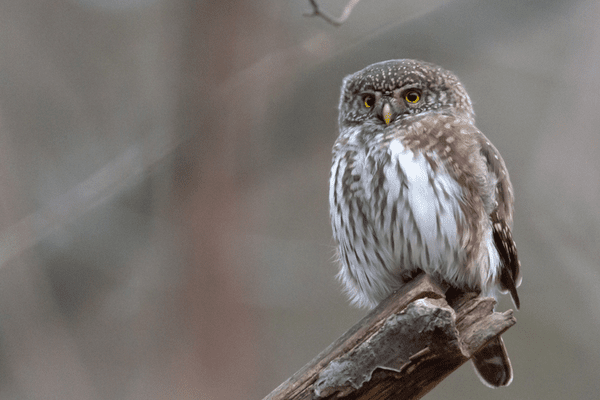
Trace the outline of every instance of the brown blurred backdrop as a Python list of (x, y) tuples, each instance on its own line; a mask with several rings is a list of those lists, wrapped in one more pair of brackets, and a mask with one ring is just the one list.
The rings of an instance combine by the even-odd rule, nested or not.
[[(600, 4), (596, 1), (363, 0), (339, 29), (320, 19), (303, 17), (309, 1), (75, 0), (5, 0), (0, 3), (0, 399), (260, 399), (305, 364), (366, 313), (349, 307), (336, 282), (327, 198), (331, 146), (335, 138), (339, 88), (342, 77), (369, 64), (391, 58), (419, 58), (455, 71), (472, 95), (479, 126), (501, 151), (510, 170), (517, 198), (515, 232), (524, 272), (518, 324), (504, 335), (515, 369), (513, 385), (493, 391), (482, 385), (467, 364), (430, 393), (427, 399), (593, 399), (600, 391), (600, 85)], [(322, 7), (339, 16), (347, 0), (321, 0)], [(504, 298), (499, 308), (513, 307)]]

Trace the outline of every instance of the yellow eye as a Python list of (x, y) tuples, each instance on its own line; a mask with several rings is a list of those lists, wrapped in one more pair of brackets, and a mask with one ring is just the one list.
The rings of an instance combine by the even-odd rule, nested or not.
[(417, 103), (420, 99), (420, 97), (419, 92), (412, 90), (406, 93), (404, 98), (405, 98), (406, 101), (410, 103)]
[(370, 108), (375, 105), (375, 97), (371, 95), (368, 95), (364, 97), (364, 103), (365, 107)]

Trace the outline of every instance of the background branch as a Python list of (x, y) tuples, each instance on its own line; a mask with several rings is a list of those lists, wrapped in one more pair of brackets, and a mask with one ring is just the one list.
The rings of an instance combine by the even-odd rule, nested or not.
[(495, 299), (478, 297), (476, 293), (466, 293), (451, 301), (452, 307), (446, 301), (443, 290), (428, 275), (422, 274), (387, 299), (308, 364), (268, 395), (264, 400), (349, 399), (393, 399), (401, 392), (403, 399), (419, 399), (465, 362), (488, 342), (516, 323), (512, 310), (502, 313), (494, 312)]
[(329, 23), (335, 26), (340, 26), (346, 21), (350, 14), (353, 8), (357, 5), (360, 0), (351, 0), (346, 6), (343, 11), (342, 15), (338, 18), (333, 17), (324, 12), (320, 10), (318, 3), (314, 0), (309, 0), (312, 6), (313, 10), (309, 13), (305, 13), (304, 16), (309, 17), (319, 16)]

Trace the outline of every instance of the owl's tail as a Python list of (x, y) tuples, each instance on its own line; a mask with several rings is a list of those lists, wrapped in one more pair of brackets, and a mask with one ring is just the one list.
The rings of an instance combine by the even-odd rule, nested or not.
[(501, 337), (496, 337), (471, 358), (476, 371), (482, 382), (488, 386), (493, 387), (507, 386), (512, 382), (513, 376), (512, 367), (503, 341)]

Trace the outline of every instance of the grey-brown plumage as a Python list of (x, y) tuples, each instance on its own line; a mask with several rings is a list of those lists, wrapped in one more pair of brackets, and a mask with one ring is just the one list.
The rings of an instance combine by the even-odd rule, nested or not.
[[(330, 214), (341, 265), (339, 276), (353, 303), (362, 306), (373, 307), (423, 269), (444, 285), (461, 290), (476, 290), (493, 296), (497, 290), (510, 293), (517, 308), (520, 304), (516, 289), (520, 283), (520, 266), (511, 232), (513, 213), (513, 193), (506, 166), (498, 151), (475, 126), (473, 109), (469, 96), (454, 74), (435, 65), (413, 60), (393, 60), (375, 64), (345, 78), (341, 94), (339, 120), (340, 134), (334, 146), (330, 185)], [(509, 384), (512, 378), (512, 369), (502, 341), (498, 338), (485, 347), (472, 361), (485, 384), (500, 386)]]

